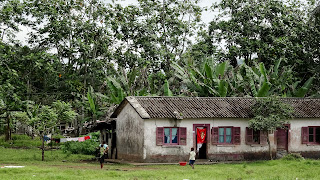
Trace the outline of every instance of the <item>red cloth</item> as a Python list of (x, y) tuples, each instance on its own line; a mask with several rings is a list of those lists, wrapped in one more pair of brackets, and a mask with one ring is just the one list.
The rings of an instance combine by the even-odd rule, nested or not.
[(84, 139), (86, 140), (90, 139), (90, 136), (85, 136)]
[(202, 129), (197, 129), (197, 144), (202, 144), (207, 142), (205, 142), (206, 138), (206, 128)]

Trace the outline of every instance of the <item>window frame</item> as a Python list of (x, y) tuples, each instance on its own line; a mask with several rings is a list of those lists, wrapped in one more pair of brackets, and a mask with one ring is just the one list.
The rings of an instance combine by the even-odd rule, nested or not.
[[(185, 127), (169, 127), (163, 126), (165, 127), (156, 127), (156, 145), (159, 146), (172, 146), (183, 145), (187, 145), (187, 128)], [(166, 128), (170, 128), (170, 143), (165, 143), (165, 135), (164, 137), (165, 132), (164, 129)], [(177, 128), (177, 143), (172, 143), (172, 128)]]
[[(218, 134), (218, 144), (225, 145), (230, 145), (234, 144), (234, 140), (233, 135), (234, 137), (233, 130), (234, 132), (233, 128), (235, 127), (231, 126), (218, 126), (218, 133), (219, 131), (220, 128), (224, 128), (224, 141), (222, 144), (219, 140), (220, 140), (220, 135)], [(226, 128), (231, 128), (231, 141), (230, 143), (226, 143)]]
[[(179, 129), (180, 131), (179, 127), (162, 127), (164, 128), (163, 133), (163, 145), (179, 145), (179, 132), (180, 134)], [(176, 138), (177, 136), (176, 140), (177, 138), (177, 143), (172, 143), (172, 128), (176, 128), (177, 129), (177, 133)], [(170, 143), (165, 143), (165, 129), (168, 128), (170, 129), (169, 134), (170, 132)]]
[[(248, 127), (246, 127), (246, 144), (261, 144), (261, 131), (259, 130), (255, 130)], [(258, 142), (254, 142), (254, 133), (255, 131), (258, 135), (259, 140)], [(249, 131), (251, 132), (249, 135)]]
[[(316, 128), (319, 128), (320, 130), (320, 126), (307, 126), (307, 130), (308, 138), (307, 137), (308, 141), (307, 140), (308, 144), (315, 144), (320, 145), (320, 140), (318, 143), (316, 140), (316, 134), (317, 136), (316, 132)], [(312, 133), (313, 137), (313, 141), (309, 141), (310, 139), (310, 134), (311, 136), (310, 131), (310, 130), (308, 129), (313, 128), (313, 135)], [(318, 135), (319, 137), (320, 135), (320, 134)]]

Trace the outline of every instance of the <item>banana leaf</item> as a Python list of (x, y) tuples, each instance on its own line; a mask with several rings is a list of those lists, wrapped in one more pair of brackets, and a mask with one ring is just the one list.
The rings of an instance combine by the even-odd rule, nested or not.
[(219, 74), (222, 78), (225, 73), (225, 71), (228, 65), (228, 61), (224, 61), (224, 62), (217, 65), (215, 71), (217, 77), (219, 77)]
[(164, 87), (164, 96), (173, 96), (173, 94), (169, 87), (169, 84), (167, 80), (165, 80)]
[(256, 97), (266, 97), (267, 96), (269, 91), (271, 87), (271, 84), (270, 83), (265, 81), (262, 86), (259, 90)]
[(221, 80), (218, 87), (218, 92), (220, 97), (226, 97), (228, 88), (228, 84), (225, 80)]
[(314, 77), (312, 77), (308, 79), (300, 89), (299, 87), (299, 90), (295, 93), (295, 97), (305, 97), (305, 96), (309, 90), (312, 84)]

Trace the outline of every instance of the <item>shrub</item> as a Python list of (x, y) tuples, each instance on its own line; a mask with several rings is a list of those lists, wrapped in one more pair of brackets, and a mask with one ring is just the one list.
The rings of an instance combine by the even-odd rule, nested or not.
[(54, 134), (56, 135), (52, 135), (52, 138), (57, 139), (66, 138), (64, 136), (59, 134)]
[(42, 143), (39, 137), (35, 137), (33, 140), (30, 136), (24, 135), (22, 135), (12, 134), (12, 140), (8, 141), (3, 140), (5, 139), (4, 136), (0, 136), (0, 146), (5, 147), (21, 147), (26, 148), (37, 147), (41, 146)]
[(92, 139), (81, 142), (71, 141), (66, 142), (61, 145), (60, 146), (64, 153), (81, 154), (91, 155), (95, 155), (96, 151), (96, 149), (99, 145), (100, 144)]
[(31, 140), (32, 138), (31, 137), (27, 135), (23, 135), (13, 134), (12, 136), (12, 140)]
[(97, 140), (101, 139), (100, 138), (100, 132), (98, 131), (99, 132), (94, 132), (87, 134), (92, 136), (91, 137), (91, 138)]
[(297, 153), (292, 153), (288, 154), (280, 159), (284, 160), (288, 160), (286, 161), (295, 160), (300, 161), (305, 159), (299, 154)]

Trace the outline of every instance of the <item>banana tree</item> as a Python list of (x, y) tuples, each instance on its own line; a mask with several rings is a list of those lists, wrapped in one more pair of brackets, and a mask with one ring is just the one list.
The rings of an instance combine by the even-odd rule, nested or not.
[(176, 72), (175, 76), (183, 81), (186, 85), (191, 91), (195, 91), (200, 96), (213, 96), (226, 97), (230, 91), (228, 80), (229, 76), (228, 73), (232, 68), (227, 61), (220, 63), (216, 63), (213, 59), (209, 58), (200, 65), (200, 68), (196, 67), (192, 64), (191, 64), (185, 69), (176, 63), (171, 64), (173, 68)]
[(229, 96), (238, 96), (265, 97), (275, 95), (285, 97), (304, 97), (308, 93), (313, 81), (313, 77), (308, 79), (301, 87), (297, 88), (301, 82), (296, 79), (292, 70), (294, 67), (286, 66), (280, 66), (282, 60), (280, 59), (272, 66), (270, 66), (269, 70), (266, 69), (264, 63), (255, 63), (251, 66), (243, 64), (235, 68), (229, 67), (227, 61), (217, 64), (213, 64), (212, 61), (205, 61), (202, 66), (198, 68), (189, 65), (187, 69), (175, 63), (172, 65), (175, 72), (175, 76), (183, 82), (189, 89), (189, 91), (196, 91), (198, 96), (218, 96), (222, 97)]
[(92, 122), (95, 124), (97, 120), (104, 116), (106, 113), (108, 109), (107, 102), (106, 104), (107, 96), (104, 95), (98, 92), (95, 92), (91, 86), (88, 89), (87, 95), (85, 98), (85, 105), (88, 115), (88, 116), (84, 119)]

